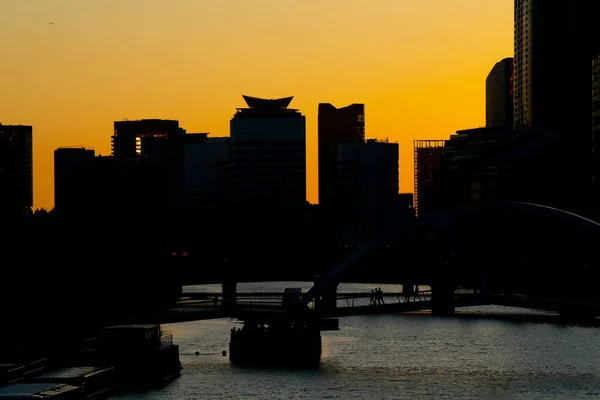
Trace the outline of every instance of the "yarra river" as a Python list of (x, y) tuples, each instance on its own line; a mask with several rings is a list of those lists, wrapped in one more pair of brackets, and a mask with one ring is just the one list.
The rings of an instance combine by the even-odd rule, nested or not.
[[(173, 334), (175, 343), (179, 344), (183, 369), (181, 377), (163, 387), (143, 393), (121, 393), (112, 399), (456, 399), (571, 399), (600, 398), (600, 327), (558, 324), (545, 317), (553, 314), (532, 310), (486, 306), (458, 309), (454, 317), (435, 317), (428, 313), (373, 315), (340, 318), (340, 330), (322, 332), (323, 349), (320, 368), (315, 370), (257, 369), (232, 366), (222, 351), (227, 351), (231, 327), (242, 327), (238, 321), (227, 319), (219, 319), (163, 325), (164, 332)], [(312, 285), (308, 282), (238, 283), (238, 292), (283, 292), (284, 288), (302, 287), (305, 292)], [(400, 285), (340, 284), (338, 292), (369, 292), (377, 285), (385, 292), (400, 292)], [(220, 285), (186, 286), (185, 292), (216, 292), (221, 290)]]

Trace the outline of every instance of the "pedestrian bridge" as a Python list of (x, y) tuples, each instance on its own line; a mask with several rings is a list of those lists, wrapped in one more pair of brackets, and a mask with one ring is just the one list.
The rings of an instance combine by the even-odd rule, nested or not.
[[(403, 257), (392, 260), (382, 267), (391, 270), (401, 270), (404, 275), (420, 274), (427, 275), (428, 282), (412, 281), (421, 284), (438, 282), (442, 285), (464, 285), (481, 282), (483, 276), (495, 278), (499, 290), (506, 289), (509, 284), (522, 283), (518, 290), (535, 289), (546, 294), (564, 291), (564, 285), (588, 285), (583, 292), (587, 299), (594, 298), (595, 283), (600, 276), (600, 258), (595, 250), (600, 238), (600, 223), (570, 212), (543, 205), (521, 202), (490, 202), (486, 203), (463, 205), (431, 212), (413, 220), (404, 221), (360, 246), (342, 261), (322, 275), (312, 288), (300, 299), (300, 304), (307, 304), (336, 287), (339, 282), (343, 282), (345, 273), (371, 253), (383, 247), (399, 248), (404, 255), (414, 251), (403, 241), (407, 234), (421, 235), (421, 240), (409, 244), (418, 246), (427, 241), (417, 258), (425, 259), (418, 268), (407, 266)], [(488, 221), (484, 216), (494, 216), (492, 224), (476, 229), (458, 229), (456, 221), (463, 218)], [(524, 226), (516, 225), (520, 219), (533, 218)], [(581, 292), (574, 297), (582, 299)], [(503, 241), (499, 243), (493, 239), (498, 238)]]
[[(173, 306), (148, 315), (139, 315), (122, 320), (121, 323), (155, 323), (160, 324), (185, 322), (221, 318), (235, 318), (243, 321), (251, 319), (267, 323), (298, 318), (316, 320), (362, 315), (420, 312), (430, 312), (435, 306), (430, 287), (408, 295), (401, 292), (383, 293), (381, 302), (373, 301), (371, 293), (338, 293), (334, 307), (318, 307), (313, 300), (304, 310), (291, 309), (282, 292), (239, 293), (234, 307), (229, 307), (222, 294), (217, 292), (197, 293), (187, 293)], [(593, 303), (554, 298), (531, 297), (521, 293), (482, 293), (471, 288), (456, 288), (453, 298), (453, 306), (457, 308), (490, 305), (517, 307), (562, 313), (566, 308), (580, 310), (582, 315), (600, 315), (600, 303)]]
[[(199, 298), (195, 295), (188, 295), (174, 306), (155, 315), (156, 322), (181, 321), (199, 319), (229, 317), (240, 318), (306, 318), (327, 318), (383, 312), (403, 312), (445, 308), (449, 313), (456, 307), (484, 304), (497, 304), (548, 309), (570, 314), (600, 315), (600, 308), (596, 307), (600, 300), (595, 286), (600, 276), (600, 260), (594, 246), (600, 239), (600, 224), (570, 212), (542, 205), (519, 202), (495, 202), (461, 206), (437, 211), (400, 224), (361, 246), (337, 265), (325, 272), (310, 289), (290, 301), (281, 293), (271, 296), (264, 294), (248, 295), (236, 293), (236, 282), (223, 283), (223, 293), (207, 294), (208, 298)], [(369, 252), (386, 245), (403, 247), (404, 243), (398, 243), (398, 237), (413, 232), (423, 233), (434, 238), (436, 258), (429, 261), (428, 272), (431, 282), (412, 281), (421, 285), (431, 285), (429, 293), (420, 293), (415, 302), (403, 294), (388, 293), (384, 295), (385, 303), (375, 307), (369, 304), (370, 293), (337, 293), (338, 283), (343, 282), (344, 273)], [(475, 236), (487, 237), (493, 233), (506, 237), (519, 235), (520, 226), (510, 226), (511, 222), (527, 216), (535, 216), (542, 225), (538, 232), (554, 225), (553, 231), (545, 236), (519, 237), (519, 242), (523, 242), (543, 256), (543, 263), (539, 262), (533, 267), (520, 264), (522, 260), (508, 259), (509, 264), (496, 264), (496, 269), (489, 269), (488, 264), (503, 256), (507, 249), (500, 249), (492, 254), (478, 254), (484, 257), (476, 260), (479, 269), (459, 268), (454, 262), (455, 250), (460, 245), (454, 222), (456, 217), (473, 216), (479, 220), (483, 213), (495, 214), (496, 226), (487, 227), (487, 232), (477, 232)], [(482, 284), (480, 277), (487, 275), (497, 279), (492, 292)], [(389, 269), (403, 267), (402, 273), (411, 273), (406, 267), (393, 265), (403, 260), (394, 260), (382, 267)], [(462, 247), (463, 255), (479, 250), (468, 243)], [(471, 293), (457, 293), (460, 287), (471, 287)], [(512, 220), (505, 217), (512, 212)], [(511, 286), (516, 281), (520, 286)], [(546, 268), (553, 263), (554, 268)]]

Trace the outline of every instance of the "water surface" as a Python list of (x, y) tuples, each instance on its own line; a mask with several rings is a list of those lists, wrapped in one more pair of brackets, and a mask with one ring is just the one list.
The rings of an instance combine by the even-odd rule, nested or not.
[[(546, 320), (553, 314), (538, 311), (488, 306), (459, 309), (455, 317), (437, 317), (424, 313), (358, 316), (340, 318), (340, 331), (322, 332), (323, 350), (320, 369), (314, 370), (256, 369), (235, 367), (220, 352), (228, 351), (229, 333), (233, 326), (240, 327), (238, 320), (222, 319), (163, 325), (164, 332), (174, 334), (174, 341), (179, 344), (183, 368), (181, 377), (164, 387), (144, 393), (127, 393), (113, 397), (121, 399), (569, 399), (600, 398), (600, 328), (553, 323)], [(282, 291), (287, 287), (310, 288), (311, 283), (266, 283), (238, 284), (238, 291)], [(371, 292), (372, 284), (342, 284), (337, 291), (352, 292)], [(220, 285), (186, 287), (187, 291), (220, 291)], [(378, 285), (386, 292), (399, 292), (400, 285)]]

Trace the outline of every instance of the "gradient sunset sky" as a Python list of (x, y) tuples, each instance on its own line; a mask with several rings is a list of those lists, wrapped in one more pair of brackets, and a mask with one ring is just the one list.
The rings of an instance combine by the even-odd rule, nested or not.
[(291, 107), (299, 109), (307, 118), (307, 200), (317, 203), (317, 104), (324, 101), (340, 107), (355, 103), (365, 103), (366, 138), (387, 138), (400, 144), (400, 192), (413, 192), (413, 139), (445, 139), (457, 130), (485, 125), (485, 78), (496, 62), (513, 54), (513, 0), (0, 0), (0, 123), (33, 125), (34, 179), (34, 208), (53, 208), (53, 149), (62, 146), (84, 146), (94, 148), (97, 154), (108, 155), (114, 120), (152, 118), (178, 119), (187, 132), (210, 132), (210, 136), (229, 136), (229, 122), (237, 107), (245, 106), (241, 94), (267, 98), (294, 96)]

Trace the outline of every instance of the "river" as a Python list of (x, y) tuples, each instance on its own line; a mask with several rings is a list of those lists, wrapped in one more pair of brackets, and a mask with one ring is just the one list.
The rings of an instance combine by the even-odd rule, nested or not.
[[(600, 398), (600, 328), (551, 322), (545, 317), (553, 314), (532, 310), (487, 306), (457, 309), (455, 317), (436, 317), (428, 313), (373, 315), (340, 318), (340, 331), (322, 332), (323, 351), (320, 368), (315, 370), (261, 369), (233, 367), (222, 351), (227, 351), (231, 327), (242, 327), (236, 320), (219, 319), (163, 325), (164, 332), (173, 334), (175, 343), (179, 344), (183, 369), (181, 377), (163, 387), (143, 393), (122, 393), (112, 398), (117, 399), (509, 399), (571, 399)], [(305, 291), (311, 286), (309, 282), (238, 283), (238, 291), (282, 291), (287, 287), (302, 287)], [(340, 284), (338, 292), (371, 292), (373, 284)], [(219, 285), (185, 287), (186, 292), (221, 291)], [(384, 292), (399, 292), (401, 287), (394, 285), (379, 285)]]

